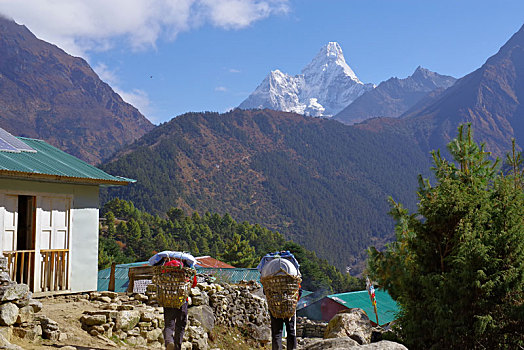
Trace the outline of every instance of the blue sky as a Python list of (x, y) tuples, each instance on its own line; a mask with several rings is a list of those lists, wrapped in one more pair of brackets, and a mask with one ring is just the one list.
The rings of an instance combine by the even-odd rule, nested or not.
[(39, 37), (55, 44), (72, 54), (85, 58), (102, 78), (153, 122), (157, 124), (189, 111), (225, 111), (238, 105), (252, 92), (270, 71), (276, 69), (295, 76), (316, 55), (321, 47), (331, 40), (339, 42), (348, 63), (362, 82), (376, 84), (393, 76), (403, 78), (411, 74), (419, 65), (439, 73), (460, 77), (478, 68), (506, 42), (524, 23), (524, 0), (475, 1), (463, 0), (418, 1), (387, 0), (111, 0), (1, 0), (0, 12), (25, 25)]

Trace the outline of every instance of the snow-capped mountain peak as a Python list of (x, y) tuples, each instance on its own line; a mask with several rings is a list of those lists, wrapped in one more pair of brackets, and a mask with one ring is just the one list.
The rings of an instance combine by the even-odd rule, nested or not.
[(344, 55), (340, 46), (337, 42), (329, 42), (328, 44), (321, 48), (320, 52), (317, 55), (302, 71), (303, 74), (309, 74), (316, 72), (324, 71), (331, 68), (332, 69), (340, 70), (341, 69), (343, 73), (357, 83), (361, 83), (361, 82), (353, 71), (346, 62)]
[(346, 62), (340, 45), (335, 42), (330, 42), (324, 46), (309, 64), (303, 69), (301, 74), (292, 76), (277, 70), (271, 71), (261, 84), (257, 88), (239, 107), (244, 109), (257, 108), (268, 108), (278, 110), (294, 112), (314, 116), (332, 116), (341, 110), (363, 93), (373, 88), (373, 84), (363, 84)]

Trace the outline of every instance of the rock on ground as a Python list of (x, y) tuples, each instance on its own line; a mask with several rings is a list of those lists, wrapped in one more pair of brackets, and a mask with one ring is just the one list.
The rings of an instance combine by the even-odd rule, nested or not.
[(324, 338), (335, 338), (348, 337), (356, 341), (361, 345), (370, 343), (373, 329), (371, 325), (368, 317), (362, 309), (353, 308), (343, 312), (339, 313), (331, 319), (325, 331)]

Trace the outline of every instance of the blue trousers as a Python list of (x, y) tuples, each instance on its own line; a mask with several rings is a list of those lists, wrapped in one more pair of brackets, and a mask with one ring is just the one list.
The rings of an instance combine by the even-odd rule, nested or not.
[(166, 347), (168, 343), (173, 343), (175, 346), (175, 350), (180, 350), (183, 340), (185, 329), (187, 323), (188, 309), (188, 305), (187, 300), (179, 309), (173, 308), (164, 308), (164, 320), (165, 324), (164, 331), (164, 339)]

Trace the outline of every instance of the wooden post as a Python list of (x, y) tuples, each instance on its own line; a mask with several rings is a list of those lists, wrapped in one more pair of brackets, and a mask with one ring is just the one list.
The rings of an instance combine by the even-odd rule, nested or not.
[(109, 283), (108, 290), (109, 291), (115, 291), (115, 275), (116, 263), (114, 262), (112, 262), (111, 266)]
[(129, 268), (128, 273), (128, 280), (129, 278), (128, 286), (126, 291), (127, 293), (131, 293), (133, 292), (134, 280), (134, 272), (132, 268)]

